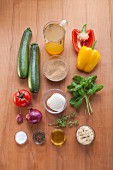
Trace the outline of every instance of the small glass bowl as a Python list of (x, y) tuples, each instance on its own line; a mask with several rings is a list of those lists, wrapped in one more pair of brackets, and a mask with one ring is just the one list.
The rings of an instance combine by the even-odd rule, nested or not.
[[(35, 131), (33, 134), (33, 140), (35, 144), (39, 144), (40, 145), (44, 143), (45, 141), (45, 133), (43, 131), (37, 130), (39, 131)], [(41, 140), (41, 141), (40, 142), (40, 140)]]
[[(95, 132), (93, 128), (87, 125), (83, 125), (79, 127), (76, 132), (76, 138), (78, 143), (84, 146), (88, 146), (88, 145), (92, 144), (95, 139)], [(87, 127), (92, 130), (94, 137), (93, 138), (89, 143), (85, 144), (84, 144), (78, 140), (77, 134), (81, 127), (82, 128), (83, 127)]]
[[(61, 58), (63, 57), (59, 56), (55, 55), (55, 56), (48, 60), (44, 62), (42, 68), (44, 76), (49, 80), (54, 82), (58, 82), (61, 81), (66, 78), (67, 74), (68, 74), (70, 66), (69, 68), (69, 62), (68, 62), (65, 60)], [(47, 71), (45, 69), (47, 64), (50, 64), (48, 63), (54, 60), (55, 62), (55, 60), (58, 61), (63, 61), (61, 62), (65, 63), (65, 72), (64, 76), (60, 77), (58, 78), (60, 79), (54, 79), (50, 78), (47, 74)], [(49, 72), (51, 72), (50, 66), (49, 68), (48, 66)], [(59, 69), (58, 68), (58, 70), (59, 70)]]
[[(65, 94), (62, 90), (58, 89), (52, 89), (48, 90), (45, 94), (43, 98), (43, 104), (45, 109), (50, 113), (54, 114), (58, 114), (62, 112), (63, 112), (67, 105), (67, 98)], [(66, 102), (62, 110), (58, 111), (55, 111), (51, 109), (47, 106), (47, 101), (54, 93), (58, 93), (62, 95), (66, 100)]]
[(26, 132), (22, 131), (19, 131), (15, 133), (15, 141), (18, 145), (22, 145), (26, 143), (28, 139)]
[(66, 136), (64, 132), (65, 131), (63, 131), (60, 129), (56, 129), (52, 131), (51, 134), (51, 142), (56, 146), (62, 146), (66, 140)]

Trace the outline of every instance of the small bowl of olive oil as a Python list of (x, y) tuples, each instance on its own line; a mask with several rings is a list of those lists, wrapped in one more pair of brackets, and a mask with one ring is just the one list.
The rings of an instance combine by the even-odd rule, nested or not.
[(56, 129), (52, 131), (51, 136), (51, 142), (56, 146), (62, 146), (66, 140), (66, 137), (64, 131), (63, 131), (60, 129)]

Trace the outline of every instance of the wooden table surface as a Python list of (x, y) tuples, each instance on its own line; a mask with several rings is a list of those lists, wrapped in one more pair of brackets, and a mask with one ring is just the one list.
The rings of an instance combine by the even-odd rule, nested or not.
[[(0, 170), (113, 170), (113, 56), (112, 52), (113, 34), (113, 0), (0, 0), (0, 97), (1, 95), (0, 102)], [(38, 125), (30, 125), (24, 120), (24, 124), (18, 125), (15, 119), (16, 115), (19, 113), (19, 109), (13, 104), (12, 97), (13, 93), (19, 89), (23, 88), (28, 89), (27, 80), (20, 80), (17, 74), (17, 55), (20, 41), (23, 31), (29, 26), (32, 30), (33, 35), (31, 42), (38, 42), (41, 50), (41, 68), (44, 61), (51, 57), (46, 52), (44, 48), (43, 27), (47, 22), (55, 20), (59, 21), (62, 19), (67, 19), (68, 24), (65, 41), (65, 49), (62, 55), (65, 60), (68, 60), (70, 64), (70, 71), (67, 78), (63, 81), (59, 83), (52, 83), (46, 80), (41, 70), (41, 87), (39, 93), (32, 96), (32, 107), (41, 110), (43, 114), (43, 121)], [(68, 129), (64, 130), (67, 137), (67, 141), (62, 147), (58, 148), (52, 145), (50, 141), (50, 134), (53, 129), (52, 127), (48, 127), (48, 123), (49, 123), (55, 120), (55, 116), (48, 113), (43, 109), (42, 100), (43, 96), (46, 91), (52, 88), (59, 88), (66, 92), (69, 99), (71, 95), (67, 92), (66, 87), (72, 80), (72, 75), (78, 74), (87, 76), (95, 74), (98, 76), (97, 82), (105, 85), (105, 88), (99, 93), (94, 96), (91, 101), (94, 112), (94, 114), (90, 117), (84, 113), (85, 105), (77, 111), (78, 115), (77, 118), (79, 121), (80, 125), (86, 124), (92, 126), (96, 133), (96, 138), (94, 142), (91, 146), (85, 147), (79, 145), (75, 139), (75, 134), (76, 128)], [(75, 28), (80, 29), (84, 23), (88, 23), (88, 28), (94, 29), (97, 41), (96, 48), (101, 52), (101, 60), (99, 64), (93, 72), (89, 74), (86, 74), (78, 71), (75, 66), (77, 54), (76, 54), (71, 42), (71, 31)], [(46, 135), (46, 141), (44, 145), (38, 146), (33, 143), (32, 136), (33, 132), (39, 129), (45, 131)], [(18, 146), (14, 140), (14, 133), (20, 130), (25, 131), (28, 135), (28, 143), (23, 146)], [(68, 103), (68, 105), (64, 113), (65, 114), (69, 113), (73, 110)], [(23, 109), (24, 116), (27, 109)]]

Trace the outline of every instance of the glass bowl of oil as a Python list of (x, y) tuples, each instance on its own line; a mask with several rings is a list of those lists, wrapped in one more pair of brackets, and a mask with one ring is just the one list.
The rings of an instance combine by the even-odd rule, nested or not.
[(51, 142), (56, 146), (62, 146), (66, 140), (66, 137), (64, 131), (63, 131), (60, 129), (56, 129), (52, 131), (51, 134)]

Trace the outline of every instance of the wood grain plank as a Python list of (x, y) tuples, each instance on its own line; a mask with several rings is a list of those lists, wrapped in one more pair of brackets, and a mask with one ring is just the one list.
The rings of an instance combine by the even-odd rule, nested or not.
[[(112, 46), (113, 42), (113, 35), (112, 31), (113, 23), (113, 0), (75, 0), (18, 0), (0, 0), (0, 74), (1, 80), (0, 85), (0, 96), (1, 94), (0, 109), (1, 114), (0, 123), (0, 170), (57, 170), (113, 170), (113, 148), (112, 150), (113, 137), (112, 133), (113, 129), (113, 107), (112, 103), (113, 99), (113, 81), (112, 77), (113, 67)], [(97, 82), (105, 85), (103, 90), (92, 98), (91, 102), (94, 112), (94, 114), (90, 117), (84, 114), (85, 104), (77, 111), (78, 115), (77, 118), (82, 126), (82, 124), (87, 124), (93, 127), (96, 133), (96, 139), (92, 146), (83, 147), (76, 142), (75, 137), (75, 133), (76, 129), (65, 129), (67, 140), (64, 146), (60, 148), (53, 146), (50, 141), (50, 134), (53, 129), (52, 127), (48, 127), (48, 123), (52, 122), (56, 118), (44, 110), (42, 103), (42, 99), (46, 91), (52, 88), (61, 88), (67, 95), (69, 99), (71, 95), (67, 92), (66, 87), (72, 80), (73, 74), (79, 74), (86, 76), (94, 74), (98, 75), (98, 79)], [(41, 59), (40, 63), (41, 73), (41, 87), (39, 93), (32, 96), (32, 101), (31, 106), (42, 111), (43, 115), (42, 123), (38, 125), (30, 125), (25, 121), (21, 126), (17, 125), (15, 118), (19, 110), (12, 102), (12, 96), (15, 91), (22, 88), (28, 89), (27, 80), (20, 80), (17, 75), (17, 56), (20, 40), (23, 32), (27, 27), (31, 28), (33, 33), (31, 43), (38, 42), (40, 47)], [(70, 69), (68, 77), (64, 81), (57, 83), (52, 83), (45, 78), (42, 72), (42, 66), (44, 61), (49, 59), (50, 57), (46, 52), (44, 48), (43, 29), (44, 26), (47, 22), (56, 20), (59, 21), (63, 19), (68, 20), (68, 27), (66, 28), (65, 47), (62, 57), (70, 63)], [(96, 48), (101, 52), (101, 61), (94, 71), (89, 74), (82, 73), (76, 69), (76, 59), (77, 55), (71, 43), (71, 31), (75, 28), (80, 29), (84, 23), (87, 23), (88, 27), (94, 29), (97, 41)], [(35, 145), (32, 140), (32, 133), (38, 129), (45, 131), (46, 135), (46, 141), (44, 145), (40, 146)], [(21, 147), (15, 144), (14, 137), (15, 131), (24, 130), (28, 135), (28, 143)], [(73, 110), (69, 104), (63, 114), (71, 112)], [(23, 109), (23, 113), (24, 115), (27, 109)]]

